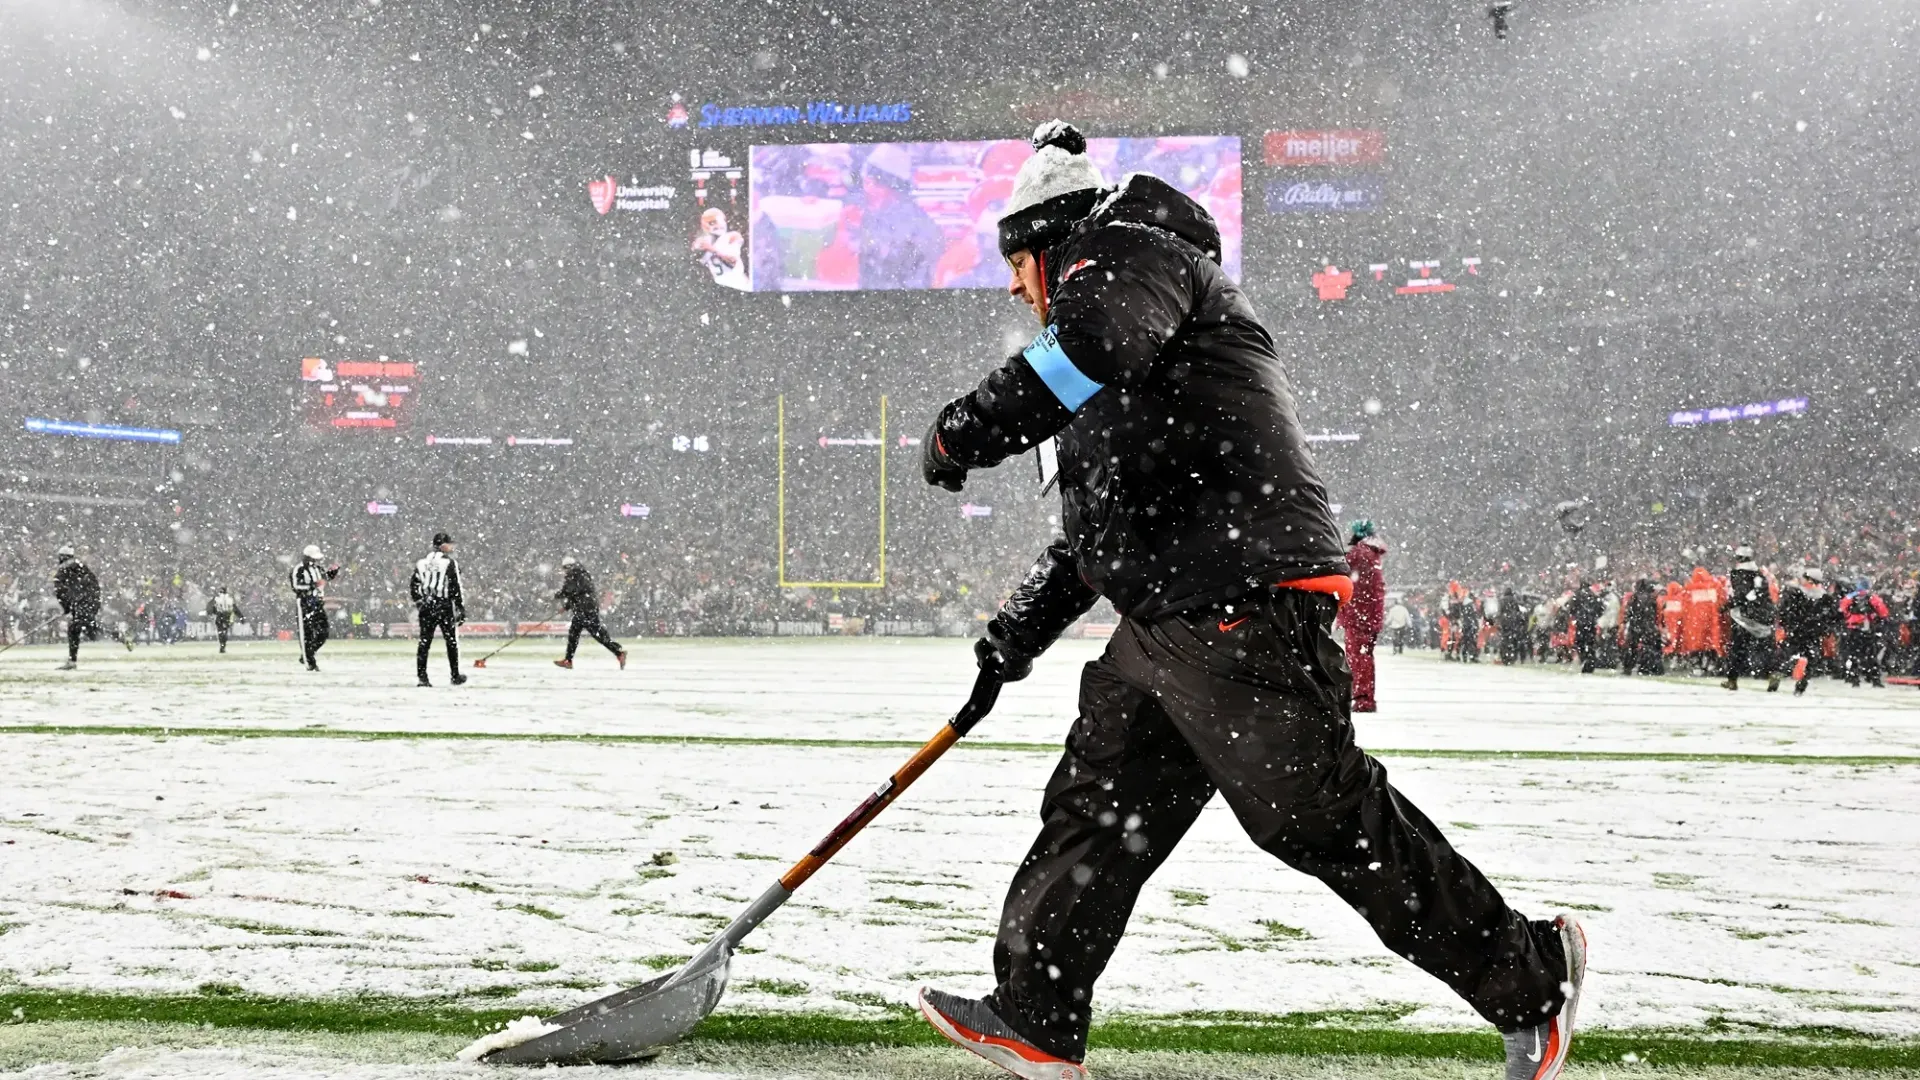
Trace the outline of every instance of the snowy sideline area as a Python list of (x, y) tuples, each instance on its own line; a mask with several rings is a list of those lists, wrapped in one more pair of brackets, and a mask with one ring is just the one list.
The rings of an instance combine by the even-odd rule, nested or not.
[[(960, 703), (972, 678), (970, 643), (957, 640), (640, 641), (625, 673), (596, 648), (565, 673), (537, 643), (514, 646), (461, 688), (416, 689), (408, 645), (335, 642), (315, 675), (298, 669), (290, 645), (85, 648), (79, 672), (57, 672), (54, 649), (17, 648), (0, 657), (0, 727), (126, 725), (130, 734), (0, 731), (0, 988), (189, 993), (209, 983), (270, 995), (468, 995), (485, 1006), (547, 1012), (643, 979), (686, 956), (889, 773), (907, 754), (900, 747), (704, 741), (728, 738), (921, 741)], [(1397, 783), (1530, 915), (1578, 910), (1594, 943), (1585, 1025), (1625, 1028), (1832, 1026), (1885, 1035), (1920, 1036), (1920, 876), (1913, 872), (1920, 764), (1895, 760), (1920, 753), (1920, 692), (1852, 690), (1822, 681), (1803, 699), (1690, 682), (1440, 663), (1429, 654), (1381, 657), (1382, 713), (1360, 721), (1362, 744), (1381, 752)], [(1030, 840), (1053, 749), (1002, 747), (954, 751), (748, 942), (723, 1009), (879, 1015), (926, 981), (959, 991), (985, 991), (1001, 890)], [(1403, 1026), (1459, 1029), (1479, 1022), (1440, 985), (1390, 953), (1324, 888), (1255, 850), (1217, 799), (1146, 892), (1098, 996), (1106, 1012), (1394, 1010)], [(1057, 745), (1071, 721), (1077, 671), (1097, 645), (1064, 641), (974, 735), (983, 742)], [(664, 743), (437, 738), (459, 732), (684, 736)], [(261, 731), (318, 727), (423, 734), (421, 738), (287, 738)], [(1589, 751), (1672, 759), (1550, 760), (1485, 751)], [(1849, 764), (1780, 762), (1780, 755), (1885, 757)], [(163, 727), (232, 727), (235, 735), (166, 737)]]

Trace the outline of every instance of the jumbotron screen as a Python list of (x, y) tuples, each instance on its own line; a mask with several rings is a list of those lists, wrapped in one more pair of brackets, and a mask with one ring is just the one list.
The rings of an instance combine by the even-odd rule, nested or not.
[(406, 428), (412, 412), (412, 400), (418, 387), (418, 366), (412, 362), (372, 361), (333, 361), (312, 357), (302, 359), (301, 376), (307, 425), (321, 429), (373, 429), (392, 431)]
[[(751, 280), (753, 290), (778, 292), (877, 289), (1005, 288), (1008, 274), (998, 252), (996, 227), (1020, 165), (1033, 154), (1024, 140), (847, 144), (757, 145), (750, 149)], [(1239, 280), (1242, 244), (1242, 179), (1240, 139), (1229, 136), (1088, 139), (1088, 155), (1111, 183), (1128, 172), (1143, 171), (1161, 177), (1209, 209), (1222, 232), (1222, 265), (1231, 279)]]

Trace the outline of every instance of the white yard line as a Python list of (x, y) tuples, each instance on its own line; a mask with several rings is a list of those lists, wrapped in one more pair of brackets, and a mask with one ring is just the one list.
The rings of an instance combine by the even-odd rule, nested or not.
[[(80, 672), (57, 673), (58, 650), (20, 647), (0, 657), (0, 724), (94, 724), (207, 726), (866, 739), (922, 739), (964, 699), (972, 674), (969, 642), (951, 639), (640, 640), (630, 643), (633, 659), (624, 673), (596, 645), (571, 673), (551, 667), (554, 642), (529, 640), (490, 662), (465, 689), (416, 689), (408, 643), (336, 641), (322, 655), (322, 673), (300, 670), (288, 644), (242, 643), (221, 657), (208, 645), (84, 650)], [(1920, 755), (1920, 689), (1854, 689), (1823, 680), (1806, 696), (1722, 691), (1709, 679), (1681, 685), (1547, 667), (1448, 664), (1420, 653), (1381, 657), (1381, 712), (1358, 721), (1362, 745), (1397, 748), (1842, 755)], [(1098, 654), (1100, 643), (1074, 640), (1058, 644), (1027, 682), (1010, 687), (976, 739), (1058, 743), (1072, 719), (1080, 664)], [(443, 684), (447, 669), (436, 651), (431, 675)]]

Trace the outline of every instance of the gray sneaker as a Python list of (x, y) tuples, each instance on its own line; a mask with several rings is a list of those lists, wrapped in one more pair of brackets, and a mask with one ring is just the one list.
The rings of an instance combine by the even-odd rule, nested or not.
[(1538, 1025), (1503, 1035), (1506, 1057), (1505, 1080), (1555, 1080), (1561, 1075), (1570, 1045), (1587, 966), (1586, 936), (1580, 924), (1568, 914), (1554, 919), (1553, 928), (1559, 933), (1567, 968), (1567, 981), (1561, 985), (1566, 998), (1559, 1012)]
[(996, 1015), (984, 1000), (965, 998), (930, 988), (922, 988), (919, 993), (919, 1006), (924, 1017), (946, 1038), (1022, 1080), (1089, 1080), (1088, 1073), (1080, 1063), (1057, 1057), (1029, 1043)]

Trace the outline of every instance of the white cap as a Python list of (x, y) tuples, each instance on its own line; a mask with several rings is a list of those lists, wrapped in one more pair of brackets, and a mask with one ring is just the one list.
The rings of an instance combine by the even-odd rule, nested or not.
[(563, 567), (569, 567), (577, 565), (577, 561), (573, 556), (569, 555), (562, 558), (560, 565)]
[(302, 552), (303, 557), (317, 561), (324, 558), (323, 551), (316, 545), (309, 544), (305, 547)]
[(63, 544), (56, 552), (57, 557), (63, 557), (70, 558), (75, 556), (75, 550), (71, 544)]
[(1742, 544), (1736, 547), (1733, 553), (1736, 558), (1741, 559), (1751, 559), (1754, 555), (1754, 549), (1749, 545)]
[(1010, 215), (1055, 197), (1073, 192), (1107, 187), (1106, 181), (1086, 153), (1086, 139), (1070, 125), (1057, 119), (1039, 125), (1031, 138), (1036, 152), (1019, 169), (1002, 215)]
[(1058, 119), (1041, 124), (1033, 134), (1034, 155), (1021, 164), (997, 225), (1001, 257), (1005, 258), (1020, 250), (1042, 250), (1071, 231), (1077, 221), (1092, 211), (1106, 182), (1087, 154), (1087, 140), (1077, 129)]

